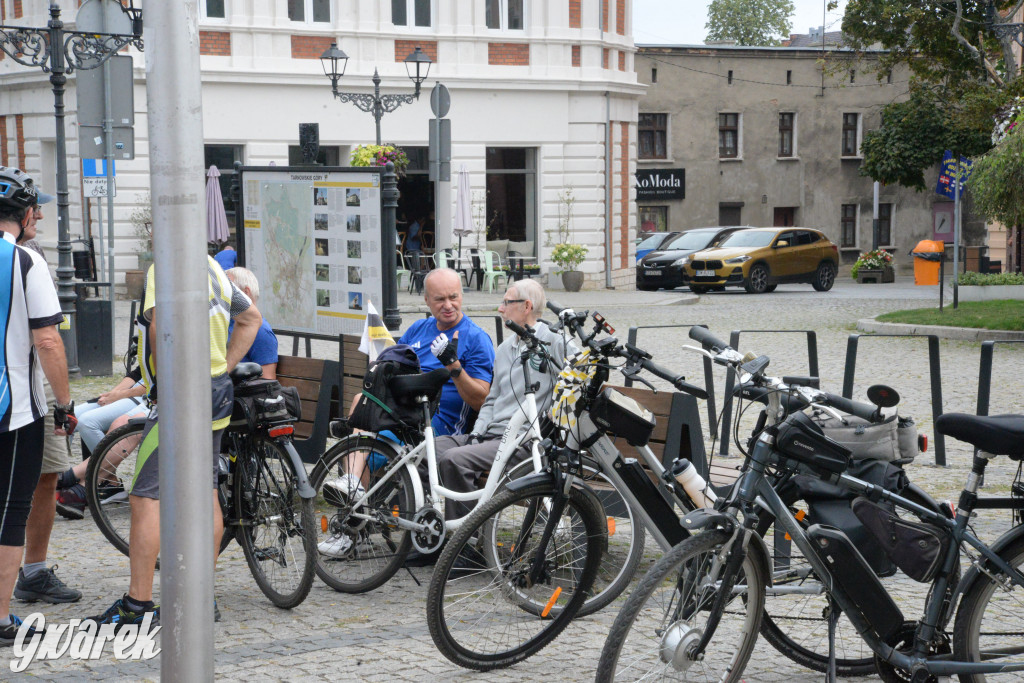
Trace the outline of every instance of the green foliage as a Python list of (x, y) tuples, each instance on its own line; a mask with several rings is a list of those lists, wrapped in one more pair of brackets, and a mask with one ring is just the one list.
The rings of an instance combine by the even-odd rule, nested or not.
[(1024, 330), (1024, 301), (1012, 300), (998, 300), (979, 302), (961, 302), (956, 310), (948, 303), (941, 312), (936, 304), (935, 308), (918, 309), (890, 312), (877, 317), (877, 321), (922, 325), (936, 325), (999, 330)]
[(1024, 224), (1024, 135), (1017, 133), (1008, 136), (998, 145), (975, 161), (974, 168), (967, 186), (971, 194), (974, 208), (979, 212), (992, 220), (996, 220), (1008, 226), (1016, 226)]
[(886, 266), (891, 266), (894, 260), (892, 254), (884, 250), (879, 249), (861, 253), (851, 270), (852, 277), (856, 278), (860, 269), (863, 268), (871, 270), (881, 269)]
[(783, 38), (788, 38), (791, 26), (789, 19), (794, 13), (794, 3), (790, 0), (712, 0), (708, 8), (708, 20), (705, 26), (708, 30), (707, 40), (735, 40), (738, 45), (751, 46), (778, 46)]
[(961, 286), (990, 286), (1013, 285), (1024, 285), (1024, 274), (1020, 273), (990, 273), (964, 272), (958, 278), (958, 284)]
[(560, 273), (564, 271), (574, 271), (585, 259), (589, 249), (585, 245), (566, 243), (559, 243), (554, 246), (551, 255), (551, 259), (559, 268), (556, 272)]
[(385, 145), (359, 145), (351, 153), (350, 162), (351, 166), (359, 167), (380, 166), (385, 166), (389, 161), (394, 163), (396, 175), (403, 176), (409, 164), (409, 159), (402, 149), (392, 144)]

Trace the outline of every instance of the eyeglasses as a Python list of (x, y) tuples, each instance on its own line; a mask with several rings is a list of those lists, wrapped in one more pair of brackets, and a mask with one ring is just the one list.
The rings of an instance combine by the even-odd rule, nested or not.
[(527, 300), (521, 299), (502, 299), (502, 305), (507, 307), (513, 304), (519, 303), (523, 303)]
[(40, 217), (43, 215), (43, 211), (40, 205), (39, 206), (38, 204), (33, 207), (34, 213), (36, 217)]

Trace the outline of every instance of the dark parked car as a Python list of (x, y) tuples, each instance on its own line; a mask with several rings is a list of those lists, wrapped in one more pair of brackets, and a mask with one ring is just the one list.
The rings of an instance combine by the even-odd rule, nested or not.
[(677, 231), (671, 232), (657, 232), (649, 234), (636, 245), (636, 261), (638, 262), (645, 256), (652, 251), (658, 250), (665, 244), (677, 237), (681, 233)]
[(672, 289), (684, 284), (682, 268), (688, 256), (697, 251), (715, 246), (727, 236), (744, 228), (740, 227), (709, 227), (688, 230), (680, 234), (657, 250), (650, 252), (638, 262), (636, 270), (636, 285), (638, 289), (651, 291), (659, 289)]

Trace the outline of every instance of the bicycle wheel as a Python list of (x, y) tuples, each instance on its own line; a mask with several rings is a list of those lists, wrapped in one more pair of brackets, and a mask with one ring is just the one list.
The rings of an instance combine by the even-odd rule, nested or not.
[(110, 432), (101, 440), (91, 455), (85, 478), (86, 497), (93, 519), (104, 536), (123, 554), (128, 555), (131, 520), (128, 496), (131, 490), (136, 466), (137, 453), (144, 425), (129, 423)]
[[(605, 533), (605, 523), (599, 501), (588, 491), (573, 487), (557, 520), (550, 520), (553, 528), (548, 542), (541, 546), (551, 507), (562, 494), (553, 492), (551, 482), (542, 482), (517, 491), (505, 490), (470, 515), (448, 542), (436, 565), (427, 594), (427, 619), (431, 635), (440, 652), (454, 663), (467, 668), (485, 670), (507, 667), (532, 655), (552, 641), (576, 615), (597, 574)], [(480, 555), (479, 542), (489, 529), (496, 529), (501, 556), (499, 565)], [(537, 582), (530, 577), (536, 558), (542, 558), (542, 574)], [(524, 604), (545, 604), (540, 614), (524, 608)]]
[[(954, 658), (959, 661), (984, 661), (997, 664), (1002, 657), (1015, 658), (1018, 662), (1024, 651), (1024, 588), (1012, 584), (1009, 578), (988, 563), (990, 573), (979, 573), (965, 591), (956, 614), (953, 640)], [(1024, 571), (1024, 538), (1017, 538), (999, 553), (1000, 557), (1019, 572)], [(960, 674), (960, 682), (1020, 681), (1020, 672), (997, 674)]]
[(630, 595), (612, 625), (598, 664), (596, 681), (648, 678), (694, 681), (739, 681), (755, 645), (763, 612), (765, 577), (760, 563), (748, 555), (742, 565), (732, 590), (733, 598), (726, 604), (720, 621), (701, 657), (688, 657), (688, 650), (701, 639), (714, 600), (722, 586), (721, 565), (716, 556), (731, 535), (721, 531), (706, 531), (689, 538), (674, 547), (652, 566)]
[(237, 454), (234, 488), (238, 525), (236, 534), (256, 583), (275, 606), (290, 609), (300, 604), (309, 592), (313, 579), (316, 550), (312, 499), (300, 498), (297, 487), (297, 476), (291, 461), (283, 447), (274, 441), (254, 438)]
[[(594, 583), (577, 615), (581, 617), (595, 613), (619, 597), (630, 583), (643, 556), (645, 544), (645, 529), (614, 483), (602, 471), (599, 462), (585, 456), (581, 462), (582, 478), (602, 503), (608, 531), (608, 539)], [(507, 479), (515, 479), (533, 472), (532, 462), (526, 461), (513, 468), (507, 475)], [(543, 604), (536, 609), (543, 609)]]
[[(328, 585), (340, 592), (359, 593), (373, 590), (388, 581), (401, 567), (411, 548), (411, 533), (393, 522), (397, 518), (411, 521), (416, 511), (411, 478), (406, 467), (393, 472), (389, 465), (398, 460), (398, 453), (392, 443), (364, 434), (356, 434), (341, 440), (325, 453), (311, 475), (311, 484), (317, 492), (314, 506), (317, 521), (317, 543), (316, 574)], [(344, 476), (352, 466), (366, 470), (363, 491), (369, 490), (386, 476), (391, 475), (372, 496), (354, 511), (350, 503), (360, 495), (352, 490), (351, 481)]]

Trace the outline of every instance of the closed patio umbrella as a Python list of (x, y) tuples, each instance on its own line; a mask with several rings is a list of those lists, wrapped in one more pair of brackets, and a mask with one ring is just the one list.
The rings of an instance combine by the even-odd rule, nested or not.
[(474, 229), (472, 217), (471, 191), (469, 174), (465, 164), (461, 164), (458, 176), (455, 219), (453, 232), (458, 238), (459, 249), (457, 257), (457, 269), (461, 267), (460, 263), (462, 238), (471, 234)]
[(207, 173), (206, 198), (208, 241), (219, 245), (228, 241), (229, 237), (228, 223), (219, 181), (218, 179), (221, 174), (215, 165), (211, 165)]

